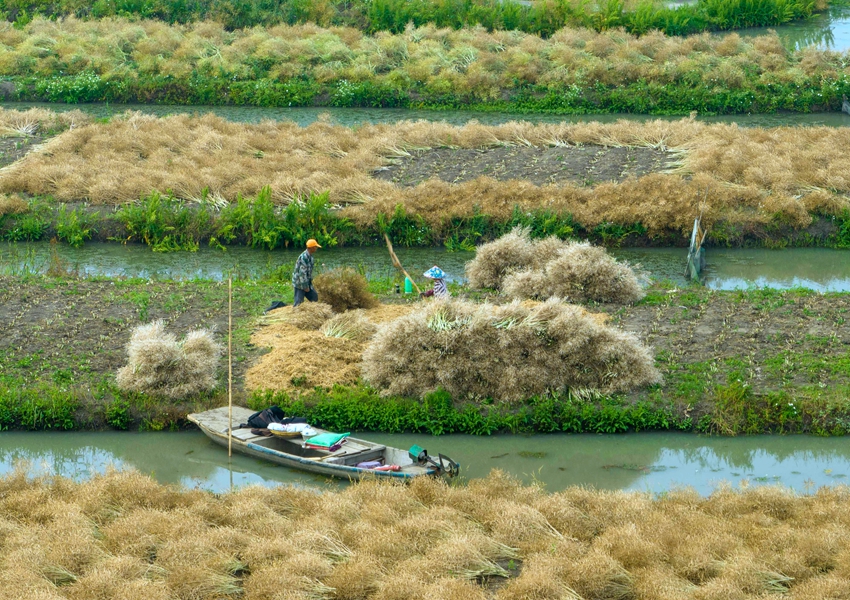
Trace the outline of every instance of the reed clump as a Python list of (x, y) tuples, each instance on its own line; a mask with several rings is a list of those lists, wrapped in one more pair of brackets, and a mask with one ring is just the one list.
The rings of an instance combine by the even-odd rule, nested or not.
[(513, 302), (505, 306), (479, 305), (462, 301), (438, 301), (390, 323), (380, 329), (363, 355), (363, 375), (365, 380), (386, 394), (420, 397), (441, 387), (454, 398), (519, 402), (532, 397), (570, 389), (591, 389), (605, 393), (624, 392), (661, 381), (650, 351), (633, 335), (600, 323), (581, 308), (553, 299), (533, 306)]
[[(136, 472), (110, 472), (81, 483), (58, 477), (31, 478), (20, 470), (0, 477), (0, 530), (3, 536), (0, 577), (4, 598), (189, 598), (201, 600), (230, 597), (258, 600), (273, 598), (437, 598), (455, 600), (520, 600), (544, 598), (624, 600), (630, 598), (665, 600), (725, 598), (753, 600), (779, 594), (792, 599), (844, 598), (850, 586), (850, 517), (846, 508), (850, 493), (846, 486), (825, 487), (805, 496), (774, 487), (718, 488), (706, 497), (684, 488), (661, 495), (571, 487), (553, 494), (538, 486), (526, 486), (498, 471), (460, 486), (425, 477), (407, 485), (369, 480), (339, 489), (312, 490), (294, 486), (249, 486), (218, 494), (161, 485)], [(594, 524), (579, 534), (582, 521)]]
[(118, 371), (116, 379), (119, 388), (125, 391), (138, 392), (173, 399), (181, 399), (212, 390), (217, 386), (217, 372), (223, 349), (209, 330), (191, 331), (179, 342), (174, 334), (166, 331), (162, 319), (135, 328), (127, 345), (128, 363)]
[(315, 277), (313, 283), (321, 301), (330, 305), (335, 313), (341, 313), (354, 309), (364, 309), (373, 308), (378, 305), (378, 299), (369, 291), (367, 279), (353, 268), (349, 267), (340, 267), (321, 273)]
[(477, 249), (475, 258), (466, 265), (466, 274), (472, 288), (500, 289), (508, 298), (545, 300), (552, 297), (580, 303), (590, 301), (602, 302), (633, 303), (645, 295), (640, 279), (633, 269), (610, 256), (604, 248), (593, 246), (585, 242), (563, 241), (554, 237), (538, 240), (531, 240), (528, 228), (518, 228), (492, 242), (483, 245)]

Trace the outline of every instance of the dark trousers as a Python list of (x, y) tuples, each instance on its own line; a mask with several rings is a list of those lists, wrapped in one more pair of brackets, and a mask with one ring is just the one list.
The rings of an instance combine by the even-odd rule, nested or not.
[(293, 307), (297, 306), (303, 302), (305, 298), (310, 302), (314, 302), (318, 301), (318, 295), (315, 289), (311, 287), (309, 292), (305, 292), (303, 289), (295, 288), (294, 291), (294, 300)]

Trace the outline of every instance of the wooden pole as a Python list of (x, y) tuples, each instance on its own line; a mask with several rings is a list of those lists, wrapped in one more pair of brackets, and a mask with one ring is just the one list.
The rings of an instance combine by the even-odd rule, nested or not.
[(403, 267), (400, 262), (398, 258), (394, 252), (392, 245), (387, 233), (385, 231), (384, 236), (393, 265), (403, 273), (408, 280), (410, 280), (413, 286), (417, 291), (420, 295), (422, 293), (420, 289), (414, 281), (409, 275)]
[(228, 279), (228, 418), (229, 422), (228, 433), (228, 457), (232, 457), (232, 274)]

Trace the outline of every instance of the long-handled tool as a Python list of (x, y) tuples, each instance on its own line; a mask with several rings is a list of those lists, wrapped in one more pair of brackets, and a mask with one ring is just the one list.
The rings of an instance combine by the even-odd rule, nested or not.
[(416, 290), (418, 294), (421, 294), (422, 292), (415, 282), (409, 275), (403, 267), (400, 262), (398, 258), (394, 252), (392, 244), (387, 233), (385, 231), (384, 236), (390, 256), (394, 266), (401, 271), (404, 275), (411, 283)]

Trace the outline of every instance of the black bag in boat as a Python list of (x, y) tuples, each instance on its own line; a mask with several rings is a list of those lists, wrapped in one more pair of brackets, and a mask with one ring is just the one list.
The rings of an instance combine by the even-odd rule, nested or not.
[(267, 428), (270, 423), (279, 423), (283, 424), (294, 423), (307, 423), (306, 419), (302, 417), (286, 417), (284, 411), (277, 406), (273, 406), (253, 414), (248, 418), (247, 425), (253, 428), (257, 428), (262, 429)]

